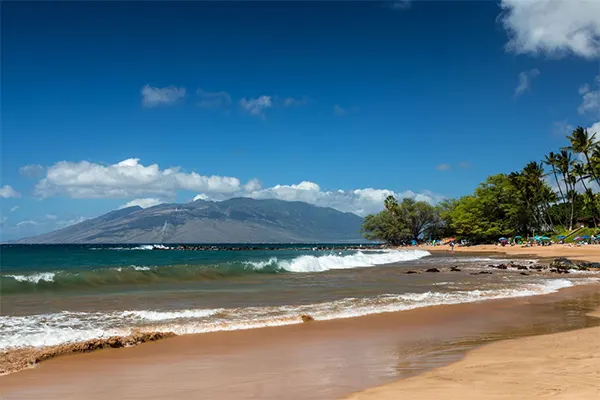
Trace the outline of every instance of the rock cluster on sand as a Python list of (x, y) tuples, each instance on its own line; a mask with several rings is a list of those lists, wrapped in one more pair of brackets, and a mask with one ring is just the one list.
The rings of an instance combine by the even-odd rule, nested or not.
[(0, 374), (13, 372), (30, 367), (42, 361), (65, 354), (84, 353), (109, 348), (131, 347), (146, 342), (154, 341), (174, 336), (176, 335), (171, 332), (135, 332), (127, 336), (117, 336), (101, 339), (92, 339), (84, 342), (70, 343), (42, 348), (28, 348), (8, 351), (4, 353), (0, 359)]

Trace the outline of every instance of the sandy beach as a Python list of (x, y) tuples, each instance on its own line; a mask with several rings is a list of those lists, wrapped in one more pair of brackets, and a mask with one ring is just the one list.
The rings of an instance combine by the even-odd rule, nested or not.
[[(51, 359), (35, 368), (0, 377), (3, 399), (103, 399), (112, 397), (121, 399), (208, 398), (231, 399), (332, 399), (425, 373), (416, 379), (421, 380), (446, 370), (426, 371), (459, 361), (467, 352), (492, 341), (572, 330), (596, 326), (599, 321), (586, 315), (600, 305), (600, 293), (596, 285), (569, 288), (549, 295), (423, 308), (402, 312), (260, 329), (183, 336), (123, 349), (112, 349)], [(496, 365), (505, 375), (467, 373), (465, 378), (478, 380), (478, 388), (487, 387), (487, 382), (510, 388), (514, 374), (539, 364), (538, 370), (543, 371), (544, 366), (565, 364), (552, 375), (542, 375), (542, 382), (573, 385), (581, 395), (593, 393), (592, 386), (597, 378), (598, 360), (598, 343), (597, 329), (569, 332), (562, 336), (538, 336), (524, 340), (532, 346), (527, 352), (513, 351), (521, 346), (518, 341), (501, 342), (498, 349), (488, 355), (486, 347), (467, 357), (468, 364), (452, 364), (449, 368), (466, 368), (470, 365)], [(354, 395), (358, 398), (398, 398), (395, 385), (416, 385), (424, 391), (421, 397), (412, 392), (410, 398), (438, 398), (438, 394), (411, 379)], [(583, 363), (577, 373), (563, 372), (571, 363)], [(573, 376), (573, 380), (556, 380), (557, 376)], [(534, 385), (536, 381), (531, 375), (525, 380)], [(531, 387), (523, 386), (520, 393), (528, 393)], [(540, 355), (539, 348), (544, 348), (545, 356)], [(504, 346), (514, 349), (509, 354)]]
[[(480, 245), (464, 247), (455, 246), (454, 252), (467, 253), (494, 253), (505, 254), (511, 256), (535, 256), (545, 258), (550, 258), (565, 257), (572, 260), (595, 262), (600, 262), (600, 245), (573, 246), (556, 244), (549, 246), (535, 246), (531, 247), (513, 246), (505, 246), (505, 247), (489, 244), (491, 245)], [(436, 252), (443, 251), (450, 252), (450, 245), (443, 245), (441, 246), (419, 246), (423, 249)]]
[[(600, 326), (570, 332), (508, 340), (488, 345), (470, 352), (465, 359), (451, 365), (427, 372), (422, 375), (368, 390), (348, 397), (354, 400), (365, 400), (376, 399), (380, 400), (406, 398), (417, 399), (459, 398), (464, 400), (475, 399), (539, 399), (548, 398), (578, 400), (576, 399), (600, 399)], [(600, 318), (600, 309), (592, 315)]]

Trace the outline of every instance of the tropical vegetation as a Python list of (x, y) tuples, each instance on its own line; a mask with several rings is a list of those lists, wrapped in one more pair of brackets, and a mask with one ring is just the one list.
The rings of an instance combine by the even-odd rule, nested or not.
[(521, 170), (506, 174), (491, 175), (479, 185), (472, 194), (456, 199), (445, 200), (436, 205), (404, 198), (400, 203), (392, 195), (386, 199), (383, 212), (365, 217), (362, 230), (366, 239), (383, 241), (396, 245), (415, 240), (427, 240), (436, 238), (453, 237), (479, 243), (496, 241), (500, 237), (547, 235), (572, 231), (583, 224), (597, 229), (600, 225), (600, 143), (595, 134), (579, 126), (567, 137), (569, 145), (556, 152), (551, 152), (540, 161), (531, 161)]

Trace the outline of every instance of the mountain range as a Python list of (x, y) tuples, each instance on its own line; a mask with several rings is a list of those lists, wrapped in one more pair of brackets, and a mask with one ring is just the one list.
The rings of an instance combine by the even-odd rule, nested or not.
[(162, 204), (144, 209), (138, 206), (130, 207), (110, 212), (99, 217), (48, 233), (19, 240), (13, 243), (38, 243), (43, 244), (66, 243), (272, 243), (309, 242), (353, 242), (362, 241), (360, 233), (362, 218), (352, 213), (346, 213), (330, 208), (319, 207), (302, 202), (291, 202), (271, 199), (261, 200), (246, 198), (234, 198), (229, 200), (219, 202), (200, 200), (183, 204)]

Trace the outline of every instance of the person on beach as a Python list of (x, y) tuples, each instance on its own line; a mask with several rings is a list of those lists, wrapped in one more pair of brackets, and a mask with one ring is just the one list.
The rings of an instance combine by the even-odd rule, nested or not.
[(451, 252), (454, 252), (454, 245), (455, 245), (454, 241), (451, 241), (450, 244)]

